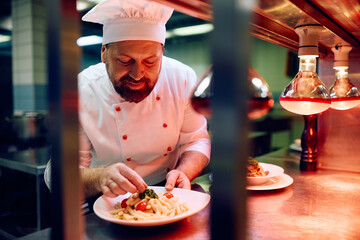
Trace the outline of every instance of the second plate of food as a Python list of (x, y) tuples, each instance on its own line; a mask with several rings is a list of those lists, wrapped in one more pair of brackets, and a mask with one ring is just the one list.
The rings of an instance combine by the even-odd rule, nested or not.
[(271, 179), (277, 177), (278, 177), (284, 173), (284, 169), (282, 167), (272, 164), (265, 163), (259, 162), (258, 164), (263, 168), (264, 172), (265, 172), (269, 173), (265, 176), (256, 176), (252, 177), (248, 176), (247, 179), (248, 185), (259, 185), (263, 184), (267, 182)]

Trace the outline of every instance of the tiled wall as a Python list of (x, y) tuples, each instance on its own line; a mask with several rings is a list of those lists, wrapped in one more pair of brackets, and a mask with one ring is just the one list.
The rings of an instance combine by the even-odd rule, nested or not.
[(12, 20), (13, 24), (12, 41), (12, 46), (13, 56), (12, 60), (13, 84), (14, 111), (43, 111), (47, 110), (47, 91), (46, 46), (46, 28), (45, 3), (43, 0), (12, 0)]

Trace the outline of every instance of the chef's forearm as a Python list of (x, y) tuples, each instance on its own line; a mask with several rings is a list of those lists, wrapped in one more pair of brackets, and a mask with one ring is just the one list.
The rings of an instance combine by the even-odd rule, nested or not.
[(209, 161), (209, 160), (205, 155), (200, 152), (194, 151), (187, 151), (182, 154), (176, 169), (181, 171), (185, 173), (189, 179), (191, 181), (201, 173), (204, 168), (205, 168)]
[(80, 177), (84, 187), (85, 197), (86, 198), (88, 198), (96, 195), (102, 192), (101, 191), (101, 190), (99, 182), (100, 175), (103, 169), (103, 167), (92, 167), (90, 168), (80, 168)]

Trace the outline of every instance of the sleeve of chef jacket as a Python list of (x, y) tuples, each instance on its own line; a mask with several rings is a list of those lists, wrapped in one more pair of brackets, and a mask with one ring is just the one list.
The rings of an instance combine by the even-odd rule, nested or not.
[[(80, 110), (79, 117), (79, 122), (80, 120), (79, 129), (79, 163), (80, 167), (89, 167), (92, 161), (92, 156), (91, 154), (93, 147), (90, 140), (83, 129), (81, 123), (80, 114), (81, 116), (82, 106), (82, 101), (83, 100), (79, 99), (80, 102), (79, 107), (79, 112)], [(78, 76), (78, 87), (79, 89), (88, 82), (87, 74), (89, 74), (93, 75), (95, 74), (91, 71), (88, 73), (90, 71), (82, 71)]]
[(45, 183), (50, 191), (51, 189), (51, 159), (50, 159), (47, 164), (44, 172), (44, 179)]
[(86, 134), (81, 126), (79, 128), (79, 159), (80, 167), (87, 167), (91, 164), (92, 158), (91, 152), (93, 147), (92, 146), (92, 145)]
[[(81, 126), (80, 125), (79, 134), (79, 149), (80, 149), (79, 153), (80, 167), (86, 167), (90, 165), (92, 158), (91, 152), (92, 146), (89, 139), (88, 139)], [(44, 174), (44, 180), (48, 188), (51, 190), (51, 159), (47, 162), (46, 168)]]
[(207, 129), (207, 122), (206, 118), (202, 115), (194, 111), (191, 105), (191, 94), (197, 83), (197, 77), (194, 71), (191, 68), (188, 72), (186, 81), (184, 101), (185, 105), (184, 117), (179, 139), (178, 143), (180, 147), (180, 155), (187, 151), (197, 151), (203, 153), (210, 160), (211, 145), (210, 138)]

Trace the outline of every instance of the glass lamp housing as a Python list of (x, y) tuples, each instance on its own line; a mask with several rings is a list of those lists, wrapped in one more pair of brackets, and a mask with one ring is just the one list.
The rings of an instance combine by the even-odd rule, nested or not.
[[(274, 103), (272, 96), (272, 93), (267, 83), (259, 73), (249, 66), (248, 68), (249, 94), (249, 98), (247, 102), (247, 115), (249, 119), (256, 119), (260, 118), (264, 116), (269, 112), (272, 107)], [(193, 109), (204, 116), (209, 119), (212, 117), (212, 106), (211, 102), (213, 97), (213, 68), (211, 65), (205, 72), (200, 79), (198, 84), (194, 90), (191, 97), (191, 102)]]
[(248, 106), (248, 111), (247, 115), (249, 119), (257, 119), (262, 117), (266, 115), (274, 105), (274, 101), (272, 97), (272, 93), (268, 84), (259, 73), (249, 66), (248, 68), (248, 72), (249, 90), (250, 94), (249, 99), (247, 104)]
[(200, 79), (198, 84), (192, 94), (191, 98), (191, 102), (193, 109), (199, 113), (204, 115), (206, 118), (210, 119), (212, 116), (212, 110), (211, 101), (213, 97), (213, 88), (212, 90), (213, 82), (213, 71), (212, 64), (205, 72)]
[(354, 107), (360, 104), (360, 94), (357, 88), (351, 82), (348, 76), (348, 67), (334, 67), (336, 79), (334, 83), (329, 90), (331, 98), (331, 108), (338, 110), (346, 110)]
[(316, 55), (306, 55), (304, 56), (300, 56), (299, 71), (295, 77), (290, 83), (284, 90), (281, 94), (280, 99), (280, 105), (285, 109), (290, 112), (301, 115), (308, 115), (317, 114), (326, 110), (330, 107), (331, 101), (330, 95), (325, 86), (316, 73)]

